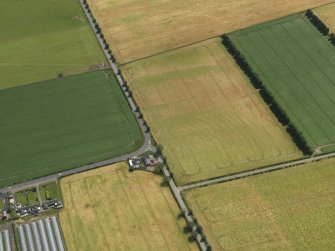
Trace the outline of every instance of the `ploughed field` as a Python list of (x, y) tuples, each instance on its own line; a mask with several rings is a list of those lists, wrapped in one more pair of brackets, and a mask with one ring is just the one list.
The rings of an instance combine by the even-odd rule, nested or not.
[(214, 250), (335, 250), (334, 240), (335, 230), (335, 205), (334, 200), (335, 188), (334, 184), (335, 176), (335, 159), (331, 159), (252, 177), (184, 192), (186, 199), (199, 223), (203, 228), (204, 234)]
[(1, 174), (0, 181), (0, 187), (7, 185), (77, 167), (86, 164), (93, 163), (131, 152), (139, 148), (143, 143), (142, 135), (134, 116), (129, 107), (112, 73), (108, 71), (99, 71), (69, 77), (58, 80), (52, 80), (34, 84), (7, 89), (0, 91), (0, 139), (0, 170)]
[(101, 27), (105, 37), (109, 43), (119, 63), (129, 62), (144, 57), (220, 35), (225, 32), (229, 32), (301, 11), (328, 3), (334, 2), (332, 0), (311, 0), (307, 1), (297, 0), (274, 0), (270, 1), (260, 0), (241, 0), (237, 1), (229, 0), (212, 0), (208, 1), (200, 0), (179, 0), (161, 1), (139, 0), (87, 0), (94, 15)]
[(140, 171), (129, 173), (127, 163), (120, 163), (67, 177), (61, 180), (61, 187), (65, 206), (59, 216), (66, 245), (68, 250), (190, 250), (198, 250), (197, 246), (188, 242), (187, 235), (183, 234), (183, 227), (186, 222), (182, 219), (178, 219), (179, 210), (169, 188), (160, 186), (163, 177)]
[(88, 23), (80, 5), (78, 0), (59, 0), (55, 1), (35, 0), (12, 0), (8, 1), (0, 1), (0, 14), (1, 18), (0, 27), (1, 32), (0, 41), (0, 89), (56, 78), (59, 73), (67, 75), (77, 74), (97, 67), (98, 64), (106, 63), (104, 56)]
[(230, 36), (235, 45), (245, 57), (247, 61), (263, 82), (270, 91), (279, 104), (286, 112), (291, 120), (302, 133), (308, 144), (318, 152), (329, 152), (335, 150), (335, 97), (335, 47), (305, 18), (303, 14), (298, 14), (270, 22), (232, 33)]
[(163, 146), (163, 152), (178, 184), (182, 184), (241, 171), (297, 158), (301, 155), (282, 126), (278, 123), (276, 119), (235, 63), (218, 39), (213, 39), (199, 44), (124, 65), (121, 69), (146, 120), (156, 141)]

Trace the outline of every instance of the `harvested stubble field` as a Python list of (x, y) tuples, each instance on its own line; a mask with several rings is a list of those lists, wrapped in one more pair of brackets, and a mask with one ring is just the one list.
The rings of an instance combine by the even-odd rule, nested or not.
[(314, 9), (313, 12), (329, 27), (330, 31), (330, 32), (335, 33), (335, 3), (333, 3)]
[(142, 135), (134, 116), (129, 107), (114, 76), (111, 72), (100, 71), (68, 77), (60, 80), (53, 80), (7, 89), (0, 91), (0, 153), (0, 187), (7, 185), (73, 168), (118, 156), (135, 150), (141, 146), (143, 142)]
[(157, 142), (163, 145), (163, 153), (167, 158), (168, 163), (174, 174), (178, 184), (182, 184), (223, 175), (292, 159), (298, 158), (300, 154), (283, 127), (279, 126), (276, 119), (265, 105), (257, 93), (235, 64), (217, 38), (202, 43), (131, 63), (123, 66), (122, 71), (129, 84), (130, 88), (146, 119)]
[(335, 176), (335, 159), (331, 159), (305, 165), (230, 182), (193, 190), (186, 192), (185, 197), (199, 223), (203, 227), (204, 233), (214, 250), (335, 250), (334, 238), (335, 234), (335, 205), (334, 200), (335, 188), (334, 184)]
[(305, 18), (303, 14), (298, 14), (236, 32), (230, 35), (232, 40), (264, 83), (272, 93), (274, 97), (287, 113), (291, 120), (301, 132), (311, 147), (315, 148), (317, 153), (324, 152), (329, 152), (335, 150), (335, 101), (334, 97), (335, 91), (335, 47)]
[(141, 171), (128, 172), (128, 166), (125, 162), (112, 165), (61, 179), (61, 187), (65, 206), (60, 215), (60, 221), (68, 250), (168, 250), (198, 250), (196, 244), (190, 244), (187, 239), (187, 235), (183, 234), (183, 227), (185, 223), (183, 219), (178, 219), (179, 210), (169, 189), (160, 185), (162, 177)]
[(189, 0), (154, 1), (146, 0), (88, 0), (94, 15), (99, 23), (106, 38), (109, 42), (116, 57), (119, 63), (129, 62), (139, 58), (145, 57), (174, 48), (193, 43), (220, 35), (225, 32), (229, 32), (301, 11), (328, 3), (334, 0), (311, 0), (307, 1), (297, 0), (273, 0), (269, 1), (261, 0)]
[(91, 66), (107, 62), (89, 25), (78, 1), (79, 0), (59, 0), (55, 1), (35, 0), (11, 0), (9, 1), (0, 1), (0, 14), (1, 18), (0, 27), (1, 34), (0, 39), (0, 89), (56, 78), (59, 73), (66, 75), (89, 71)]

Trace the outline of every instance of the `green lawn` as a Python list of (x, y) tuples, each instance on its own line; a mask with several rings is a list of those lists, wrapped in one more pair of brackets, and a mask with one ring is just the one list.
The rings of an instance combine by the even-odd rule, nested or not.
[(0, 89), (56, 78), (59, 73), (66, 75), (88, 71), (91, 66), (106, 62), (103, 54), (90, 27), (82, 10), (78, 0), (59, 0), (55, 1), (35, 0), (11, 0), (9, 1), (0, 1), (0, 14), (1, 18), (0, 27), (1, 32), (0, 41)]
[(246, 58), (249, 63), (255, 71), (260, 77), (279, 103), (287, 112), (291, 120), (301, 131), (309, 144), (314, 148), (319, 147), (324, 147), (325, 152), (334, 150), (335, 138), (335, 111), (334, 107), (335, 103), (335, 47), (330, 44), (304, 16), (303, 14), (298, 14), (292, 16), (239, 31), (231, 34), (231, 39)]
[(225, 183), (187, 191), (185, 195), (187, 200), (213, 249), (214, 250), (303, 250), (335, 250), (335, 205), (334, 200), (335, 188), (334, 184), (335, 176), (335, 158), (304, 165)]
[(21, 191), (22, 192), (18, 192), (15, 194), (16, 202), (21, 204), (22, 206), (26, 206), (27, 202), (27, 198), (25, 192)]
[(56, 182), (48, 184), (42, 185), (39, 188), (42, 201), (51, 200), (55, 199), (60, 197), (59, 189), (57, 184)]
[(142, 145), (143, 139), (140, 129), (118, 85), (114, 76), (111, 72), (99, 71), (69, 77), (59, 80), (52, 80), (24, 86), (7, 89), (0, 91), (0, 115), (1, 119), (0, 124), (1, 128), (0, 133), (0, 170), (1, 174), (0, 187), (49, 174), (118, 156), (136, 150)]
[(36, 190), (35, 192), (31, 189), (26, 189), (28, 190), (18, 192), (16, 193), (15, 194), (16, 199), (17, 203), (20, 203), (23, 207), (26, 206), (38, 204), (37, 195)]

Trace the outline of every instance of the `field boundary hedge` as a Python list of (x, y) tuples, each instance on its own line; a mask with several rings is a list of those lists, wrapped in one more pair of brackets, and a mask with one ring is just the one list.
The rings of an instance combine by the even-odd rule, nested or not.
[(226, 33), (221, 36), (222, 40), (222, 43), (238, 65), (248, 78), (255, 89), (258, 90), (260, 95), (264, 101), (269, 107), (278, 120), (282, 125), (286, 127), (286, 131), (291, 137), (296, 146), (302, 151), (304, 155), (310, 155), (313, 153), (312, 149), (308, 144), (302, 134), (290, 120), (290, 119), (285, 111), (277, 102), (270, 91), (267, 88), (259, 77), (254, 71), (239, 50), (235, 46)]
[(331, 44), (335, 46), (335, 35), (334, 33), (330, 33), (329, 34), (330, 30), (324, 22), (315, 14), (314, 14), (312, 10), (308, 9), (305, 14), (305, 15), (310, 22), (311, 22), (314, 27), (316, 27), (319, 32), (323, 35), (328, 37), (328, 42), (329, 40)]

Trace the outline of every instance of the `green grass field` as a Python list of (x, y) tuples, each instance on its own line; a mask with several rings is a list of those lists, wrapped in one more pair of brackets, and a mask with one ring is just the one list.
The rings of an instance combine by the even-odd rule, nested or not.
[(100, 71), (68, 77), (60, 80), (52, 80), (24, 86), (7, 89), (0, 91), (0, 119), (0, 150), (1, 154), (0, 159), (0, 187), (7, 185), (91, 163), (107, 159), (131, 152), (138, 148), (142, 145), (143, 139), (140, 129), (118, 85), (114, 76), (111, 72)]
[(103, 54), (77, 0), (59, 0), (55, 1), (35, 0), (12, 0), (10, 1), (0, 1), (0, 14), (1, 18), (0, 27), (1, 32), (0, 43), (0, 89), (56, 78), (59, 73), (66, 75), (87, 71), (95, 65), (107, 62)]
[(278, 124), (277, 120), (245, 77), (218, 39), (213, 39), (198, 44), (143, 60), (124, 65), (122, 71), (129, 84), (135, 98), (140, 107), (156, 141), (163, 146), (163, 152), (177, 182), (183, 184), (200, 180), (237, 172), (301, 157), (301, 155), (282, 126)]
[(335, 176), (335, 159), (327, 160), (283, 170), (212, 186), (188, 191), (185, 194), (187, 200), (192, 209), (195, 216), (202, 227), (207, 238), (214, 250), (331, 250), (335, 250), (335, 205), (334, 200), (335, 188), (334, 184)]
[(23, 207), (26, 206), (38, 204), (38, 199), (36, 191), (35, 192), (31, 189), (26, 189), (28, 190), (22, 191), (15, 193), (15, 197), (18, 204), (19, 202)]
[(51, 200), (58, 198), (60, 198), (60, 195), (58, 185), (56, 182), (52, 182), (54, 183), (51, 183), (39, 186), (40, 195), (42, 200), (42, 201)]
[(316, 152), (335, 150), (335, 108), (334, 110), (335, 100), (333, 95), (335, 92), (335, 47), (330, 44), (302, 14), (298, 14), (292, 16), (236, 32), (231, 35), (231, 39), (246, 58), (254, 70), (273, 94), (278, 103), (286, 110), (291, 120), (300, 130), (312, 148), (316, 148)]

